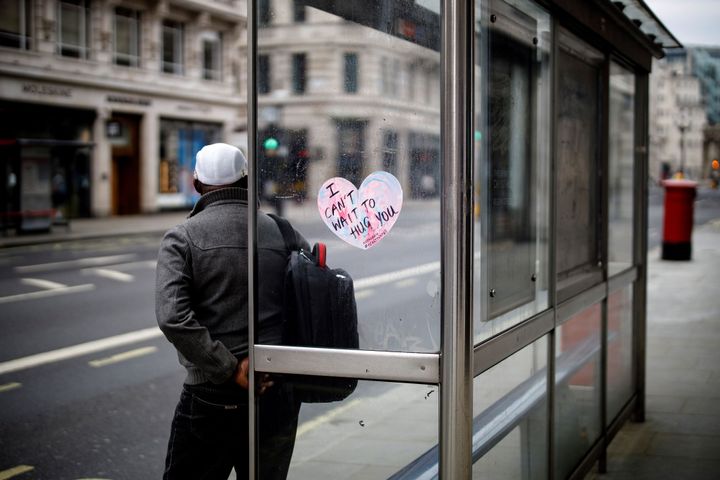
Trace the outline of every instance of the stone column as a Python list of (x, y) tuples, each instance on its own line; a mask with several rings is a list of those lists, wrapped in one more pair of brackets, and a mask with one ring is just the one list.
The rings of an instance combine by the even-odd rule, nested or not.
[(99, 217), (111, 215), (112, 201), (112, 187), (110, 182), (112, 171), (111, 159), (112, 153), (111, 146), (107, 139), (105, 131), (105, 124), (111, 113), (105, 108), (97, 109), (95, 121), (93, 125), (93, 140), (95, 144), (92, 152), (91, 169), (91, 207), (92, 215)]
[(158, 211), (157, 199), (159, 180), (159, 123), (157, 114), (152, 111), (148, 111), (141, 120), (140, 147), (140, 193), (141, 211), (144, 213)]

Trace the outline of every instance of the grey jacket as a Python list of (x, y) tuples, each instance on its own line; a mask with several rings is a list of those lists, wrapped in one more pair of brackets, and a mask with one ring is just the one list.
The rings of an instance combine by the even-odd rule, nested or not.
[[(159, 327), (177, 350), (180, 362), (187, 370), (186, 384), (196, 384), (205, 382), (222, 383), (232, 376), (239, 360), (247, 355), (248, 333), (248, 229), (247, 191), (239, 188), (227, 188), (208, 193), (202, 196), (185, 222), (168, 231), (163, 238), (159, 251), (156, 274), (156, 316)], [(258, 328), (256, 332), (256, 343), (279, 344), (281, 340), (283, 278), (288, 254), (278, 227), (273, 219), (258, 211)], [(296, 232), (303, 247), (308, 248), (307, 241)]]

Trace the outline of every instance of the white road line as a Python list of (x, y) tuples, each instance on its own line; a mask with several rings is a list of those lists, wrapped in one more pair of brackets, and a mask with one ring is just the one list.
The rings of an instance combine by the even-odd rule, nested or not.
[(87, 269), (83, 269), (82, 272), (85, 273), (91, 273), (101, 277), (127, 283), (133, 282), (135, 278), (133, 275), (115, 270), (103, 268), (91, 268)]
[(89, 361), (88, 364), (93, 367), (102, 367), (113, 364), (132, 359), (151, 354), (159, 350), (154, 346), (149, 346), (147, 347), (140, 348), (117, 354), (106, 358)]
[(83, 292), (93, 290), (96, 286), (93, 284), (84, 284), (80, 285), (55, 288), (51, 290), (45, 290), (39, 291), (0, 297), (0, 304), (26, 300), (44, 298), (65, 294)]
[(322, 425), (331, 421), (335, 417), (355, 407), (362, 402), (360, 399), (354, 399), (336, 408), (325, 414), (303, 423), (298, 426), (296, 436), (298, 437)]
[(401, 288), (407, 288), (417, 284), (418, 280), (415, 278), (410, 278), (403, 280), (399, 281), (396, 283), (396, 287)]
[(374, 295), (375, 291), (374, 289), (364, 289), (366, 290), (358, 291), (355, 294), (355, 299), (357, 300), (361, 300), (369, 297), (373, 295)]
[(48, 263), (15, 267), (15, 271), (21, 273), (28, 273), (33, 272), (55, 270), (65, 268), (71, 268), (75, 267), (79, 268), (110, 264), (115, 263), (121, 263), (131, 261), (137, 259), (137, 254), (122, 254), (122, 255), (91, 257), (72, 260)]
[(119, 335), (59, 349), (16, 359), (0, 363), (0, 375), (18, 371), (64, 360), (122, 346), (156, 338), (162, 336), (162, 332), (156, 327), (144, 329)]
[(6, 480), (25, 473), (34, 470), (34, 467), (26, 465), (20, 465), (6, 470), (0, 471), (0, 480)]
[(21, 383), (15, 382), (11, 382), (13, 383), (3, 384), (5, 385), (0, 385), (0, 393), (1, 393), (16, 389), (21, 387)]
[(354, 282), (355, 289), (358, 290), (395, 282), (409, 278), (437, 271), (440, 269), (440, 262), (432, 262), (405, 269), (373, 276), (360, 279)]
[(43, 279), (28, 278), (24, 278), (19, 281), (23, 284), (45, 289), (52, 290), (52, 289), (65, 288), (67, 287), (67, 285)]

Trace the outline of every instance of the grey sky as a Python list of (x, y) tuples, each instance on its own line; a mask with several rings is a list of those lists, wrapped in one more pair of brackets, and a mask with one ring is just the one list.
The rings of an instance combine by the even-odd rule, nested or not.
[(645, 2), (665, 25), (683, 45), (707, 45), (720, 46), (720, 0), (645, 0)]

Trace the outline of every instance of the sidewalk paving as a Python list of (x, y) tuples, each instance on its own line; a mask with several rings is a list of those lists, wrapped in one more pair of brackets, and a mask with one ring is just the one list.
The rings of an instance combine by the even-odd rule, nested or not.
[(692, 261), (661, 261), (659, 248), (648, 253), (647, 403), (645, 423), (627, 422), (609, 446), (607, 474), (590, 473), (585, 480), (647, 480), (720, 479), (720, 219), (694, 229)]

